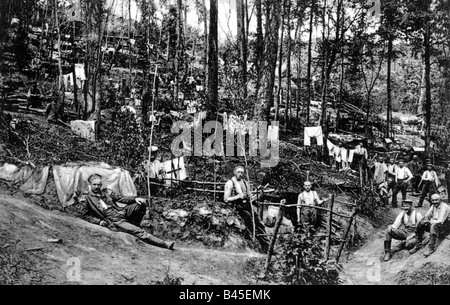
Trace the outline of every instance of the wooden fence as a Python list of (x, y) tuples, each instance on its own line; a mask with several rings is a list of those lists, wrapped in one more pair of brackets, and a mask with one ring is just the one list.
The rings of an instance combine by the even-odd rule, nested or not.
[(335, 201), (334, 193), (331, 198), (331, 202), (329, 208), (322, 207), (318, 206), (313, 206), (302, 204), (296, 204), (286, 205), (284, 200), (277, 204), (271, 203), (270, 204), (264, 203), (260, 203), (262, 204), (279, 206), (279, 211), (278, 213), (274, 231), (271, 240), (265, 266), (265, 273), (267, 274), (270, 264), (273, 253), (273, 249), (276, 242), (277, 237), (279, 229), (281, 225), (284, 213), (284, 209), (287, 207), (299, 207), (312, 208), (325, 211), (328, 213), (327, 224), (327, 235), (317, 235), (314, 237), (327, 237), (325, 250), (324, 256), (327, 261), (330, 259), (330, 252), (332, 240), (335, 239), (332, 235), (333, 221), (333, 215), (349, 219), (349, 221), (343, 237), (340, 241), (340, 246), (336, 258), (336, 262), (338, 263), (348, 238), (349, 233), (354, 219), (355, 219), (357, 212), (356, 205), (350, 204), (354, 207), (351, 215), (347, 215), (341, 214), (333, 210), (334, 205)]
[[(275, 206), (279, 206), (279, 211), (276, 220), (274, 231), (271, 235), (271, 239), (267, 256), (265, 267), (265, 272), (267, 273), (273, 254), (273, 249), (275, 245), (284, 214), (284, 209), (290, 207), (297, 207), (312, 208), (326, 212), (328, 216), (326, 221), (327, 231), (326, 235), (315, 235), (315, 237), (326, 237), (326, 245), (324, 251), (324, 256), (326, 260), (330, 260), (330, 254), (332, 241), (336, 241), (340, 242), (339, 250), (336, 256), (336, 262), (339, 262), (341, 256), (346, 243), (347, 243), (349, 233), (354, 220), (357, 214), (356, 204), (342, 202), (334, 199), (336, 195), (332, 194), (331, 201), (329, 207), (313, 206), (302, 204), (292, 204), (286, 205), (286, 200), (282, 199), (280, 203), (258, 203), (262, 206), (266, 205)], [(174, 187), (181, 187), (187, 190), (196, 191), (207, 193), (214, 193), (214, 197), (219, 194), (223, 196), (224, 190), (225, 182), (212, 182), (189, 180), (177, 180), (169, 178), (161, 179), (162, 180), (170, 180), (170, 184), (160, 183), (152, 181), (149, 183), (169, 188)], [(344, 233), (343, 238), (338, 238), (333, 236), (333, 228), (335, 221), (333, 217), (341, 217), (349, 219), (347, 226)], [(335, 202), (336, 202), (350, 206), (353, 210), (350, 215), (346, 215), (333, 210)], [(254, 191), (253, 193), (258, 193), (258, 191)]]

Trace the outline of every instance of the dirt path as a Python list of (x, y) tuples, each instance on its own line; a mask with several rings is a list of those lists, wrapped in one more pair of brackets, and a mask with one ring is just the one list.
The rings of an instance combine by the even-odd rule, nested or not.
[[(113, 232), (105, 228), (99, 227), (57, 211), (50, 211), (24, 201), (0, 194), (0, 248), (19, 240), (18, 247), (19, 251), (27, 250), (27, 258), (32, 260), (33, 268), (42, 272), (41, 284), (153, 284), (164, 279), (167, 275), (171, 278), (182, 278), (182, 284), (257, 284), (257, 280), (250, 277), (245, 268), (245, 263), (248, 259), (262, 255), (251, 251), (236, 253), (196, 247), (177, 243), (175, 252), (148, 245), (125, 233)], [(50, 243), (46, 241), (51, 238), (62, 239), (63, 243)]]
[[(411, 256), (406, 249), (395, 253), (390, 261), (386, 262), (383, 261), (384, 253), (384, 241), (387, 227), (374, 233), (372, 237), (369, 241), (356, 251), (343, 258), (342, 262), (344, 269), (344, 276), (346, 284), (355, 285), (382, 285), (397, 284), (399, 274), (406, 273), (412, 273), (428, 262), (439, 262), (442, 255), (446, 255), (448, 247), (448, 240), (444, 240), (436, 252), (428, 258), (423, 258), (424, 249)], [(426, 199), (422, 208), (415, 208), (424, 216), (428, 210), (430, 205)], [(418, 202), (420, 197), (412, 196), (408, 193), (406, 198), (413, 201), (415, 206)], [(401, 208), (391, 209), (394, 216), (401, 212)], [(400, 242), (393, 240), (392, 246), (393, 250)], [(399, 195), (399, 202), (401, 199), (401, 195)]]

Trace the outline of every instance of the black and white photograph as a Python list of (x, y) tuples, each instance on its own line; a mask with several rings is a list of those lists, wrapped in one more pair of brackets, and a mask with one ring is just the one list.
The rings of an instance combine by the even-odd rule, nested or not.
[(277, 302), (276, 286), (450, 285), (450, 0), (0, 0), (0, 285), (108, 285), (153, 287), (172, 286), (176, 290), (160, 290), (171, 301), (205, 303), (242, 301)]

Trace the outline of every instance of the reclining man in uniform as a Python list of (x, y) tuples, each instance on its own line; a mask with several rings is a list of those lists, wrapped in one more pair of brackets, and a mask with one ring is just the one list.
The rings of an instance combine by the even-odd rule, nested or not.
[(438, 238), (442, 238), (450, 232), (450, 208), (446, 203), (441, 202), (441, 198), (439, 194), (433, 194), (431, 197), (431, 206), (423, 219), (419, 223), (417, 227), (415, 232), (416, 236), (416, 244), (414, 248), (410, 250), (410, 254), (413, 254), (422, 248), (422, 240), (424, 232), (430, 232), (430, 239), (427, 250), (424, 254), (425, 257), (427, 257), (435, 251), (437, 247)]
[[(84, 207), (83, 219), (92, 223), (105, 227), (111, 227), (135, 236), (149, 244), (168, 249), (173, 250), (174, 246), (174, 242), (170, 242), (164, 241), (150, 234), (143, 229), (139, 227), (140, 223), (146, 212), (146, 200), (142, 198), (120, 196), (109, 189), (102, 189), (102, 181), (100, 175), (94, 174), (87, 179), (90, 184), (90, 192), (81, 196), (80, 201)], [(127, 205), (121, 209), (116, 203), (119, 202)]]
[(417, 225), (422, 220), (422, 216), (420, 212), (413, 210), (413, 202), (410, 200), (403, 200), (402, 205), (403, 211), (399, 213), (396, 219), (392, 225), (388, 227), (385, 240), (384, 245), (385, 252), (384, 261), (388, 261), (392, 258), (391, 245), (392, 239), (400, 240), (402, 241), (400, 249), (404, 247), (407, 249), (410, 249), (414, 247), (415, 240), (414, 238)]
[(269, 247), (269, 241), (266, 235), (265, 227), (259, 217), (255, 206), (251, 202), (256, 196), (256, 195), (252, 197), (250, 188), (248, 182), (243, 179), (244, 171), (244, 166), (237, 166), (234, 170), (234, 176), (225, 184), (224, 201), (227, 203), (233, 203), (238, 213), (245, 223), (248, 232), (252, 232), (253, 224), (253, 218), (255, 222), (255, 233), (263, 252), (266, 253)]

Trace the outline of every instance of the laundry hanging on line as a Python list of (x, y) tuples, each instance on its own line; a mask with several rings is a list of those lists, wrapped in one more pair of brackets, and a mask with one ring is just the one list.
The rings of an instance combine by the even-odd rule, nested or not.
[(353, 158), (355, 150), (353, 149), (354, 150), (350, 150), (349, 153), (348, 157), (347, 162), (351, 163), (353, 162)]
[(323, 137), (322, 128), (321, 126), (318, 126), (314, 127), (305, 127), (304, 132), (304, 145), (307, 146), (311, 146), (311, 138), (314, 137), (316, 138), (317, 144), (318, 146), (322, 146), (323, 144)]
[(328, 138), (326, 142), (329, 154), (330, 157), (334, 156), (334, 150), (336, 146), (329, 140), (328, 141)]
[(341, 154), (341, 160), (344, 162), (348, 162), (348, 153), (347, 149), (342, 147), (340, 150)]

